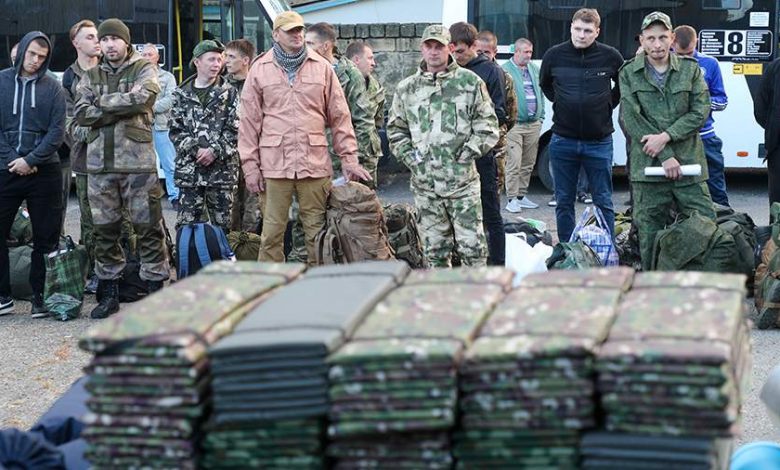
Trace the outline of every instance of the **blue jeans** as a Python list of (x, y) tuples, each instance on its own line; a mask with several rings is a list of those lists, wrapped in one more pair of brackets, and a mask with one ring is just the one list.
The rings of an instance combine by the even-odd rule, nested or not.
[(168, 130), (160, 131), (154, 130), (154, 144), (157, 155), (160, 161), (160, 165), (165, 176), (166, 190), (170, 202), (179, 198), (179, 190), (174, 183), (174, 177), (176, 150), (170, 139)]
[(709, 177), (707, 183), (713, 202), (725, 206), (729, 206), (725, 177), (724, 162), (722, 151), (723, 142), (714, 134), (702, 140), (707, 163)]
[(555, 182), (556, 220), (559, 241), (568, 242), (575, 227), (575, 203), (580, 169), (583, 168), (586, 174), (594, 205), (600, 208), (611, 233), (614, 234), (614, 211), (612, 199), (612, 174), (613, 142), (611, 136), (595, 141), (586, 141), (568, 138), (553, 133), (549, 146), (552, 168)]

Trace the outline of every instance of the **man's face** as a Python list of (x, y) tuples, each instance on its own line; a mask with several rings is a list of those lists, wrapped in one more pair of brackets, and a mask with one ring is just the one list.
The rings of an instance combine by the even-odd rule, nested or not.
[(288, 30), (290, 31), (284, 31), (281, 29), (274, 30), (272, 34), (274, 40), (288, 53), (293, 53), (301, 50), (304, 45), (304, 27), (298, 27)]
[(107, 35), (100, 38), (100, 46), (102, 51), (109, 63), (115, 64), (122, 63), (128, 55), (128, 44), (122, 39), (113, 35)]
[(332, 45), (330, 41), (323, 41), (316, 33), (310, 32), (305, 33), (305, 42), (308, 47), (323, 56), (328, 55), (331, 50), (332, 52)]
[(223, 56), (221, 52), (211, 51), (212, 52), (207, 52), (194, 60), (195, 65), (198, 77), (210, 81), (216, 78), (221, 71), (223, 64)]
[(601, 30), (592, 23), (588, 23), (578, 19), (571, 23), (571, 40), (575, 48), (579, 49), (583, 49), (591, 46), (598, 36), (600, 31)]
[(23, 65), (22, 67), (23, 75), (27, 76), (31, 76), (37, 73), (47, 58), (50, 48), (41, 46), (35, 42), (31, 42), (27, 48), (23, 60)]
[(669, 55), (670, 49), (674, 39), (673, 32), (669, 30), (661, 24), (655, 23), (644, 30), (640, 36), (640, 42), (648, 58), (657, 61), (663, 61), (667, 59)]
[(159, 62), (159, 54), (157, 48), (152, 46), (146, 46), (141, 53), (142, 57), (154, 65), (157, 65)]
[(476, 49), (476, 53), (485, 55), (492, 60), (496, 60), (495, 59), (497, 53), (497, 49), (496, 45), (488, 41), (480, 40), (475, 41)]
[(15, 64), (16, 57), (18, 50), (18, 45), (15, 45), (11, 48), (10, 53), (10, 57), (12, 65)]
[(368, 77), (372, 73), (376, 66), (374, 58), (374, 54), (371, 48), (365, 47), (362, 55), (357, 55), (352, 58), (353, 61), (364, 77)]
[(225, 53), (225, 68), (229, 74), (245, 74), (248, 70), (249, 58), (245, 57), (236, 49), (227, 49)]
[(460, 66), (464, 66), (466, 65), (477, 56), (476, 45), (467, 46), (464, 42), (459, 42), (457, 43), (450, 43), (449, 48), (452, 55)]
[(433, 40), (429, 40), (422, 43), (421, 50), (423, 59), (429, 69), (437, 69), (447, 66), (449, 54), (449, 48), (438, 41)]
[(527, 43), (521, 43), (520, 45), (515, 47), (515, 51), (513, 56), (515, 63), (521, 66), (526, 66), (531, 61), (533, 54), (533, 46)]
[(679, 44), (675, 41), (673, 45), (676, 54), (683, 56), (693, 57), (695, 51), (697, 47), (697, 40), (694, 38), (688, 46), (687, 48), (683, 48), (679, 46)]
[(101, 50), (97, 35), (97, 29), (93, 27), (82, 27), (73, 40), (72, 43), (74, 47), (78, 52), (91, 58), (100, 56)]

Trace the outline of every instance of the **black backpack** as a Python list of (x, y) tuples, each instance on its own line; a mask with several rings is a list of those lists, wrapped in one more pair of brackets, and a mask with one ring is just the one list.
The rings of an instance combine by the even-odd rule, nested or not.
[(199, 222), (180, 227), (177, 233), (176, 242), (178, 256), (177, 263), (177, 278), (182, 279), (195, 273), (203, 267), (216, 260), (237, 260), (230, 246), (227, 238), (222, 228), (203, 222)]

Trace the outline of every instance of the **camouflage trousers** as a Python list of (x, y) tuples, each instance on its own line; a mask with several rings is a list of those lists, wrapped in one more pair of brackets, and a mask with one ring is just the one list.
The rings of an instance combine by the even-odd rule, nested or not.
[(715, 214), (710, 194), (706, 182), (677, 185), (673, 181), (655, 183), (639, 182), (632, 182), (634, 204), (633, 209), (634, 224), (637, 228), (643, 270), (650, 270), (652, 266), (652, 254), (657, 232), (665, 228), (667, 219), (674, 203), (676, 205), (678, 213), (688, 216), (694, 211), (705, 217), (715, 219)]
[(419, 219), (418, 227), (423, 243), (424, 254), (432, 267), (451, 267), (451, 253), (455, 250), (465, 266), (485, 266), (487, 262), (487, 247), (485, 234), (483, 226), (483, 218), (480, 194), (478, 193), (454, 199), (441, 198), (415, 193), (414, 197)]
[(507, 148), (504, 142), (504, 145), (498, 144), (494, 149), (494, 157), (496, 162), (497, 176), (498, 191), (500, 195), (504, 190), (506, 178), (505, 179), (506, 171), (506, 154)]
[(126, 263), (125, 257), (120, 244), (123, 214), (128, 214), (137, 238), (137, 243), (141, 261), (140, 276), (142, 280), (159, 281), (168, 279), (170, 274), (169, 257), (165, 244), (165, 237), (162, 225), (162, 211), (160, 201), (164, 193), (155, 173), (128, 174), (115, 173), (88, 174), (88, 195), (92, 218), (95, 244), (95, 271), (99, 279), (112, 280), (119, 278)]
[(225, 234), (229, 233), (230, 227), (231, 208), (233, 204), (234, 187), (207, 186), (196, 186), (192, 187), (180, 187), (179, 210), (177, 215), (176, 230), (185, 225), (196, 222), (208, 222), (221, 228)]
[[(93, 222), (88, 193), (88, 176), (85, 174), (76, 174), (76, 189), (80, 212), (80, 238), (79, 243), (86, 248), (88, 257), (88, 268), (90, 272), (94, 271), (95, 261), (95, 243)], [(136, 238), (134, 229), (130, 219), (129, 213), (126, 208), (122, 208), (121, 239), (129, 240), (130, 248), (134, 249), (136, 245)]]
[(242, 231), (256, 233), (259, 219), (259, 203), (257, 194), (253, 194), (246, 189), (246, 185), (244, 177), (243, 170), (240, 169), (238, 183), (233, 194), (233, 202), (230, 217), (230, 231)]

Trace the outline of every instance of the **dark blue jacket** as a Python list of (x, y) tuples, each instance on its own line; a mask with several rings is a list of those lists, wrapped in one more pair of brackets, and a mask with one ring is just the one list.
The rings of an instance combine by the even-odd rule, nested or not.
[(496, 115), (498, 119), (499, 125), (507, 124), (507, 115), (505, 110), (506, 104), (504, 73), (500, 66), (480, 53), (466, 65), (465, 68), (477, 74), (485, 83), (493, 103)]
[[(65, 122), (65, 97), (63, 89), (57, 80), (46, 75), (52, 52), (51, 42), (46, 35), (35, 30), (25, 35), (19, 44), (14, 67), (0, 71), (0, 169), (5, 170), (11, 161), (22, 156), (29, 166), (39, 166), (60, 163), (57, 151), (63, 142)], [(49, 54), (44, 63), (33, 77), (25, 80), (20, 74), (26, 53), (31, 42), (38, 38), (45, 40), (49, 46)]]

